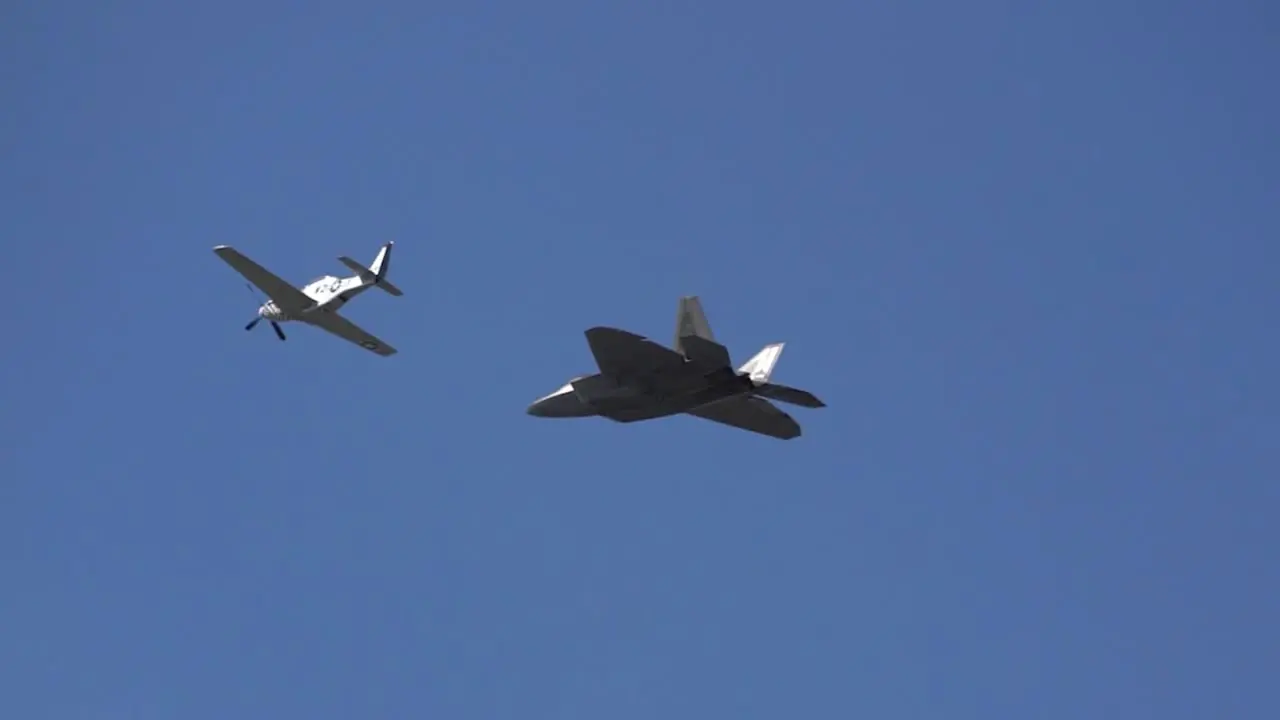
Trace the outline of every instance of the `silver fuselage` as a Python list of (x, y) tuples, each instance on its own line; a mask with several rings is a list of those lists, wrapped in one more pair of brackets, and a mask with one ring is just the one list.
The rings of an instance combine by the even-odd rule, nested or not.
[(356, 276), (341, 278), (333, 276), (324, 276), (309, 283), (302, 288), (302, 292), (313, 300), (315, 304), (302, 313), (292, 313), (284, 311), (271, 299), (258, 308), (258, 315), (265, 319), (277, 322), (301, 321), (306, 322), (308, 314), (316, 312), (335, 311), (341, 308), (349, 301), (374, 285)]

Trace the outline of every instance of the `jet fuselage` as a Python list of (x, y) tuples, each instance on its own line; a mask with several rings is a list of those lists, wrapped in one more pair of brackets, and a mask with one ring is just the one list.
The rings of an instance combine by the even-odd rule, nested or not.
[(534, 402), (527, 410), (528, 414), (539, 417), (562, 418), (600, 416), (620, 422), (630, 422), (674, 415), (731, 397), (749, 393), (756, 387), (750, 379), (725, 368), (708, 373), (693, 362), (687, 362), (679, 370), (638, 377), (617, 377), (599, 373), (573, 379), (558, 390)]

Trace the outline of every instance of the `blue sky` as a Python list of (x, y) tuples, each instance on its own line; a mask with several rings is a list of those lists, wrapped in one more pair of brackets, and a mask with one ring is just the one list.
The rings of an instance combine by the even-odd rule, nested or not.
[[(1259, 2), (1062, 3), (1056, 8), (993, 2), (733, 3), (228, 3), (20, 3), (8, 6), (0, 46), (0, 215), (11, 307), (0, 384), (0, 715), (27, 720), (415, 717), (459, 718), (1275, 718), (1280, 440), (1277, 99), (1276, 12)], [(785, 443), (683, 417), (632, 426), (526, 417), (528, 402), (594, 367), (581, 331), (603, 323), (670, 341), (679, 295), (700, 294), (717, 335), (741, 361), (767, 342), (788, 341), (775, 379), (815, 391), (830, 407), (795, 413), (806, 435)], [(386, 239), (398, 241), (390, 275), (406, 295), (365, 294), (344, 313), (402, 351), (385, 360), (302, 326), (280, 344), (264, 326), (245, 334), (255, 302), (210, 247), (229, 242), (294, 283), (341, 269), (337, 254), (367, 260)]]

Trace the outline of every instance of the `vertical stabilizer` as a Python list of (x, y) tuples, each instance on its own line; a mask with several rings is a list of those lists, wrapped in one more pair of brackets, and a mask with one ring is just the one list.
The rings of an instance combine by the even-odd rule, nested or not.
[(739, 368), (738, 372), (749, 376), (755, 384), (760, 385), (767, 383), (777, 363), (784, 348), (785, 343), (775, 343), (766, 346)]
[(714, 342), (715, 339), (699, 300), (698, 296), (687, 296), (681, 298), (679, 302), (673, 347), (676, 351), (688, 356), (681, 338), (691, 336), (697, 337)]
[(354, 271), (361, 280), (363, 285), (373, 285), (394, 296), (399, 296), (403, 294), (397, 287), (388, 281), (386, 277), (389, 267), (389, 255), (394, 242), (387, 242), (380, 250), (371, 265), (367, 269), (348, 256), (340, 256), (338, 260)]
[(402, 291), (387, 279), (390, 261), (390, 253), (395, 241), (387, 241), (380, 249), (369, 269), (375, 279), (375, 286), (394, 296), (402, 296)]
[(389, 241), (381, 247), (377, 255), (368, 270), (373, 273), (379, 280), (385, 277), (389, 268), (390, 252), (394, 244), (394, 241)]

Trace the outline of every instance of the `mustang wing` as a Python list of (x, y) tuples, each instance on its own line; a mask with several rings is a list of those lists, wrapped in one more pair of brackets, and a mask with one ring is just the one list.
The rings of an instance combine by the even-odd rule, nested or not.
[(282, 310), (291, 314), (300, 313), (313, 305), (314, 301), (300, 290), (262, 267), (230, 246), (222, 245), (214, 247), (214, 252), (229, 265), (261, 290)]
[(687, 411), (688, 414), (715, 422), (781, 439), (792, 439), (801, 435), (800, 426), (794, 419), (768, 401), (758, 397), (746, 396), (736, 396)]
[(613, 376), (646, 376), (683, 365), (685, 361), (682, 355), (644, 337), (622, 330), (606, 327), (594, 327), (585, 332), (591, 350), (602, 373)]
[(303, 320), (309, 323), (356, 344), (376, 354), (383, 356), (389, 356), (395, 354), (397, 350), (365, 331), (349, 320), (336, 313), (321, 310), (302, 316)]

